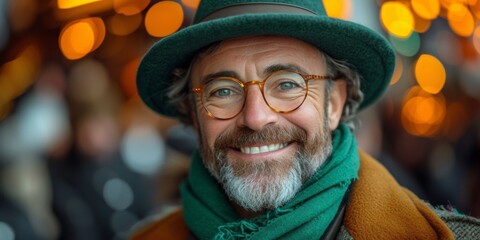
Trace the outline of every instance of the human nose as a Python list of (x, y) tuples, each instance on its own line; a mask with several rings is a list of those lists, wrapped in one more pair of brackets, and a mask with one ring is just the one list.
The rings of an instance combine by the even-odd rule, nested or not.
[(255, 84), (249, 86), (246, 93), (244, 107), (237, 120), (238, 125), (243, 127), (247, 127), (255, 131), (259, 131), (267, 125), (275, 123), (278, 119), (278, 114), (268, 106), (263, 96), (263, 95), (259, 85)]

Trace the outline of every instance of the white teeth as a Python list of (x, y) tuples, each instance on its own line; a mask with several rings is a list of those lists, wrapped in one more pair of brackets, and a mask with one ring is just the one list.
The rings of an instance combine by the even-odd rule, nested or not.
[(287, 146), (286, 142), (282, 144), (276, 144), (266, 145), (258, 147), (243, 147), (240, 149), (242, 153), (249, 154), (253, 154), (264, 153), (278, 150)]

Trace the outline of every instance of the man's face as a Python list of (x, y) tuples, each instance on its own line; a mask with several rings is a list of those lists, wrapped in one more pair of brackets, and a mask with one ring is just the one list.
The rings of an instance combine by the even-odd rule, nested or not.
[[(247, 86), (248, 92), (242, 112), (234, 118), (227, 120), (219, 120), (208, 116), (198, 98), (196, 102), (196, 115), (194, 121), (200, 136), (201, 152), (204, 163), (212, 174), (222, 185), (229, 197), (246, 210), (257, 211), (279, 207), (293, 197), (299, 190), (303, 182), (317, 170), (329, 155), (331, 151), (330, 132), (337, 127), (345, 99), (344, 85), (333, 84), (331, 93), (327, 95), (325, 90), (327, 82), (320, 80), (309, 81), (308, 95), (301, 107), (291, 113), (278, 113), (272, 110), (263, 99), (261, 89), (256, 85)], [(244, 82), (264, 79), (267, 69), (275, 65), (288, 66), (299, 69), (307, 74), (326, 75), (325, 61), (321, 53), (314, 47), (302, 41), (286, 37), (258, 36), (223, 41), (215, 51), (199, 58), (192, 68), (192, 84), (197, 87), (206, 76), (223, 72), (228, 72)]]

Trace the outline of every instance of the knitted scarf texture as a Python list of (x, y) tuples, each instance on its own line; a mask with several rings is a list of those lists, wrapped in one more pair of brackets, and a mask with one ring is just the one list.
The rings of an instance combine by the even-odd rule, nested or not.
[(264, 215), (250, 219), (241, 219), (231, 205), (222, 188), (203, 165), (202, 160), (198, 152), (194, 154), (188, 179), (182, 185), (181, 189), (184, 218), (189, 228), (198, 239), (316, 239), (320, 239), (334, 217), (350, 184), (358, 178), (359, 160), (356, 139), (346, 125), (341, 125), (333, 132), (332, 139), (333, 150), (332, 154), (315, 174), (303, 184), (301, 190), (288, 202), (283, 206), (269, 211)]

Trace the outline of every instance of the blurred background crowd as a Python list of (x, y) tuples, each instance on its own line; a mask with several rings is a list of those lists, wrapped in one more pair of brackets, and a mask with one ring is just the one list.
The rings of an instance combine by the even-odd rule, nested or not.
[[(152, 0), (0, 0), (0, 240), (27, 239), (126, 239), (130, 228), (147, 216), (164, 212), (178, 204), (178, 184), (187, 174), (190, 154), (197, 147), (195, 132), (174, 120), (154, 114), (143, 105), (136, 92), (135, 79), (136, 69), (142, 56), (152, 43), (190, 24), (199, 0), (164, 1)], [(456, 209), (465, 214), (480, 217), (480, 0), (323, 0), (329, 16), (355, 21), (380, 32), (391, 42), (397, 54), (397, 66), (389, 88), (381, 101), (360, 114), (356, 132), (361, 147), (381, 161), (401, 183), (432, 204)]]

